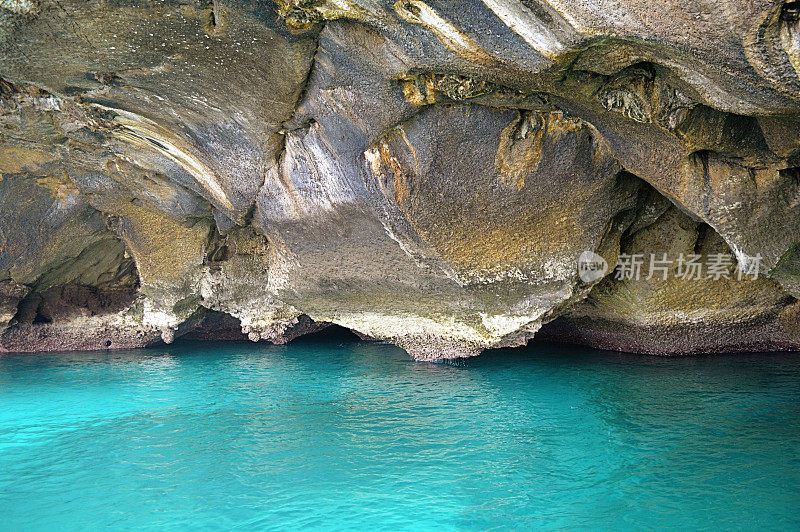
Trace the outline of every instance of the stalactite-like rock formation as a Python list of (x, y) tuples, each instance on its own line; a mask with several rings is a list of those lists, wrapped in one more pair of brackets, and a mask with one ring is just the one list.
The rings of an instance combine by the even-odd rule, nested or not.
[[(0, 350), (99, 349), (150, 345), (183, 336), (281, 342), (332, 323), (399, 345), (421, 360), (469, 356), (491, 347), (523, 345), (535, 335), (609, 348), (659, 354), (800, 348), (800, 2), (710, 0), (702, 3), (577, 0), (466, 0), (459, 2), (408, 0), (0, 0)], [(586, 256), (611, 267), (587, 278), (579, 267)], [(687, 270), (687, 263), (704, 265), (704, 271)]]

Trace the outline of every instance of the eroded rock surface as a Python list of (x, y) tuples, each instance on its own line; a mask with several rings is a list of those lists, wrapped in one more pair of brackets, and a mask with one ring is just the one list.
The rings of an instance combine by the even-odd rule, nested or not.
[[(364, 337), (391, 341), (421, 360), (472, 356), (492, 347), (523, 345), (536, 335), (616, 349), (662, 354), (800, 348), (800, 2), (710, 0), (704, 3), (546, 0), (165, 0), (0, 0), (0, 351), (139, 347), (186, 337), (282, 342), (334, 322)], [(697, 275), (685, 267), (689, 257), (708, 268)], [(606, 268), (585, 275), (585, 257)], [(632, 258), (640, 273), (625, 271)]]

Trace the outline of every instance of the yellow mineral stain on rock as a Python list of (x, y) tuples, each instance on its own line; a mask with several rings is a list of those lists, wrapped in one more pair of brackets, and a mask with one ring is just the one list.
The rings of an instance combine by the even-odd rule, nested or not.
[(348, 19), (364, 21), (373, 18), (370, 14), (355, 3), (345, 0), (277, 0), (279, 17), (283, 18), (288, 28), (295, 31), (305, 31), (310, 29), (316, 24), (326, 20)]
[(379, 162), (373, 165), (373, 169), (377, 168), (380, 173), (381, 169), (386, 168), (393, 175), (393, 191), (395, 199), (399, 207), (404, 210), (408, 208), (411, 191), (410, 192), (411, 178), (405, 174), (397, 159), (392, 155), (391, 150), (385, 139), (381, 139), (378, 144), (378, 152), (380, 156)]
[(170, 285), (182, 282), (187, 278), (189, 271), (202, 265), (205, 248), (205, 244), (208, 240), (212, 224), (206, 219), (189, 226), (148, 207), (138, 206), (128, 202), (120, 202), (116, 210), (118, 214), (128, 221), (121, 232), (121, 236), (127, 243), (136, 263), (142, 282), (152, 285), (163, 283)]
[(495, 159), (495, 164), (501, 179), (505, 184), (520, 190), (524, 187), (526, 176), (535, 171), (541, 161), (542, 143), (546, 130), (546, 126), (539, 114), (532, 114), (522, 113), (502, 131), (500, 140)]
[[(605, 186), (600, 179), (597, 184), (598, 190), (585, 189), (575, 198), (562, 198), (570, 207), (565, 209), (564, 204), (536, 200), (537, 206), (529, 210), (513, 208), (519, 204), (481, 198), (478, 192), (474, 202), (482, 206), (477, 210), (464, 209), (454, 212), (451, 205), (434, 196), (416, 159), (416, 152), (402, 130), (396, 128), (367, 153), (367, 158), (384, 194), (404, 215), (410, 226), (439, 253), (442, 258), (458, 272), (459, 279), (466, 283), (488, 283), (510, 278), (525, 281), (532, 275), (551, 280), (564, 280), (574, 272), (563, 269), (562, 263), (574, 264), (570, 249), (573, 241), (587, 239), (587, 229), (577, 223), (576, 211), (585, 200), (583, 195), (592, 196)], [(518, 202), (525, 202), (525, 197), (536, 197), (533, 189), (525, 186), (526, 178), (542, 179), (536, 172), (545, 149), (553, 150), (551, 143), (568, 134), (589, 135), (583, 122), (566, 119), (559, 113), (533, 113), (519, 116), (503, 131), (497, 153), (498, 178), (520, 193)], [(406, 154), (392, 153), (404, 145), (409, 148)], [(401, 165), (402, 160), (416, 164), (414, 169)], [(546, 264), (540, 257), (559, 257)], [(431, 208), (430, 203), (440, 205)]]
[(327, 20), (333, 20), (341, 18), (346, 18), (358, 20), (364, 20), (367, 16), (367, 12), (355, 3), (346, 0), (326, 0), (317, 5), (315, 9)]
[(0, 146), (0, 172), (10, 174), (21, 173), (31, 171), (58, 158), (55, 154), (42, 151), (24, 148), (16, 146)]
[[(495, 164), (503, 183), (520, 190), (524, 187), (526, 177), (536, 171), (541, 160), (544, 139), (549, 138), (556, 141), (567, 134), (576, 133), (589, 125), (580, 120), (564, 118), (562, 112), (524, 112), (502, 131), (495, 160)], [(592, 154), (593, 162), (599, 166), (607, 154), (604, 146), (596, 146)]]
[(61, 176), (48, 176), (37, 179), (37, 184), (42, 187), (48, 189), (53, 197), (58, 199), (61, 203), (65, 203), (69, 197), (79, 192), (77, 187), (75, 185), (64, 172)]
[(399, 82), (405, 98), (411, 105), (418, 106), (433, 105), (436, 101), (436, 87), (434, 78), (431, 76), (412, 76), (412, 77), (400, 79)]

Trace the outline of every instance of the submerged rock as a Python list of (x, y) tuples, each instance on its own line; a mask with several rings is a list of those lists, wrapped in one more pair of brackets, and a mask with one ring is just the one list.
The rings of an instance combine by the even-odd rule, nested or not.
[(40, 0), (0, 2), (0, 350), (100, 349), (149, 345), (182, 337), (283, 342), (333, 323), (364, 337), (391, 341), (421, 360), (470, 356), (492, 347), (523, 345), (536, 335), (615, 349), (661, 354), (800, 348), (800, 37), (798, 2), (716, 0), (705, 4), (531, 0), (469, 0), (453, 3), (416, 0), (190, 0), (97, 2)]

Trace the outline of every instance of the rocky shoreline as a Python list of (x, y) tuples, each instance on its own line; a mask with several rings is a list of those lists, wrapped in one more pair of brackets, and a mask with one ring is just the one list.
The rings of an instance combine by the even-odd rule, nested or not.
[(475, 355), (488, 348), (523, 345), (534, 337), (655, 355), (800, 348), (800, 2), (710, 0), (699, 7), (672, 0), (662, 3), (540, 0), (467, 0), (460, 2), (406, 0), (170, 0), (162, 1), (0, 0), (0, 352), (143, 347), (182, 338), (284, 342), (334, 323), (363, 337), (391, 341), (422, 361)]

